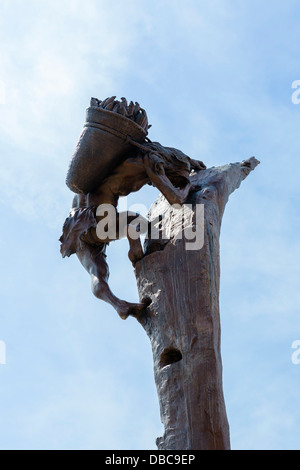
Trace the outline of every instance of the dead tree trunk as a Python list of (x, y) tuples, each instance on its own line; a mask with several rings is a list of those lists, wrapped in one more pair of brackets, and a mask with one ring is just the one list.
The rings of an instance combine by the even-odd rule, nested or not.
[[(147, 243), (146, 256), (136, 264), (135, 271), (140, 298), (150, 297), (152, 301), (147, 313), (140, 317), (139, 321), (150, 338), (154, 363), (154, 376), (159, 399), (161, 418), (164, 428), (164, 434), (156, 440), (159, 450), (219, 450), (230, 449), (230, 438), (222, 385), (222, 362), (220, 350), (219, 288), (220, 276), (219, 240), (222, 215), (230, 194), (239, 187), (241, 182), (259, 162), (253, 157), (246, 161), (213, 168), (201, 171), (190, 178), (195, 188), (184, 205), (191, 210), (173, 209), (161, 195), (152, 206), (149, 215), (151, 222), (162, 218), (160, 225)], [(190, 242), (191, 228), (195, 231), (195, 245)]]

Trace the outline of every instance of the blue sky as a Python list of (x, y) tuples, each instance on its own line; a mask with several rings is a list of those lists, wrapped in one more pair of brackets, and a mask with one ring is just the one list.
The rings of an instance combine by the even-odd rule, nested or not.
[[(239, 161), (254, 155), (262, 162), (230, 198), (223, 219), (221, 239), (221, 311), (224, 390), (233, 449), (299, 449), (299, 404), (300, 366), (292, 363), (292, 342), (300, 339), (299, 304), (299, 140), (300, 106), (292, 103), (292, 82), (300, 79), (300, 7), (297, 1), (244, 0), (192, 1), (85, 0), (40, 1), (2, 0), (0, 7), (0, 140), (1, 150), (0, 195), (2, 228), (0, 238), (1, 260), (1, 305), (0, 338), (6, 345), (6, 364), (0, 364), (0, 449), (155, 449), (155, 439), (162, 431), (152, 369), (152, 356), (148, 339), (135, 319), (121, 321), (113, 309), (92, 296), (89, 278), (75, 257), (61, 260), (58, 239), (73, 195), (65, 185), (67, 166), (83, 124), (90, 97), (124, 96), (140, 103), (146, 109), (151, 125), (149, 139), (177, 148), (211, 166)], [(134, 275), (127, 257), (127, 242), (111, 244), (108, 253), (113, 291), (128, 300), (138, 300)], [(159, 193), (149, 187), (129, 198), (129, 203), (142, 203), (149, 207)]]

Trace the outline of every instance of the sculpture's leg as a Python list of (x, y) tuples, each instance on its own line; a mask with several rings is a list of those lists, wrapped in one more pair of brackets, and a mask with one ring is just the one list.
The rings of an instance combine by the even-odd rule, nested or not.
[(109, 270), (106, 260), (105, 250), (105, 246), (94, 247), (85, 243), (80, 251), (76, 252), (81, 263), (90, 275), (91, 277), (91, 286), (93, 294), (99, 299), (104, 301), (112, 305), (122, 319), (126, 319), (130, 315), (137, 316), (146, 308), (150, 301), (144, 301), (140, 303), (131, 303), (120, 299), (113, 294), (108, 284)]
[(128, 256), (133, 266), (139, 261), (143, 258), (144, 254), (140, 238), (134, 239), (128, 234), (129, 248)]
[[(137, 262), (142, 259), (144, 255), (144, 251), (141, 242), (139, 234), (148, 232), (148, 220), (139, 214), (131, 211), (125, 211), (127, 212), (117, 213), (117, 224), (118, 230), (117, 234), (118, 238), (122, 238), (126, 236), (129, 242), (129, 248), (128, 257), (134, 267)], [(121, 223), (122, 220), (127, 222), (125, 226)]]

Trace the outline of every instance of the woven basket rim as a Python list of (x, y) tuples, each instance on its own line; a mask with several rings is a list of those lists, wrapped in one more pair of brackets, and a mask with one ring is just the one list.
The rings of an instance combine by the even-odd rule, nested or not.
[[(130, 127), (140, 132), (146, 137), (148, 134), (148, 132), (138, 124), (129, 118), (118, 113), (100, 108), (98, 107), (90, 106), (86, 108), (86, 110), (87, 114), (89, 110), (95, 110), (99, 113), (105, 115), (103, 116), (111, 117), (115, 119), (119, 120)], [(121, 133), (122, 133), (119, 129), (113, 126), (111, 126), (111, 128)], [(92, 122), (87, 119), (86, 122)]]

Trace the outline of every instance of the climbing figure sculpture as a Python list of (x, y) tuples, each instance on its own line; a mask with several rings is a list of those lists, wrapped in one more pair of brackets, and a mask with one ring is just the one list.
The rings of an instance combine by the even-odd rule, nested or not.
[[(129, 243), (129, 258), (133, 265), (145, 255), (139, 238), (130, 236), (127, 229), (133, 221), (140, 217), (139, 214), (127, 213), (125, 230), (119, 223), (120, 217), (117, 211), (118, 201), (120, 197), (137, 191), (147, 184), (155, 186), (164, 196), (170, 204), (183, 204), (192, 188), (190, 173), (207, 168), (202, 162), (192, 159), (179, 150), (163, 146), (156, 142), (152, 142), (146, 137), (149, 127), (146, 112), (136, 103), (128, 103), (123, 97), (120, 102), (113, 97), (102, 102), (94, 98), (91, 99), (91, 105), (87, 110), (87, 121), (72, 158), (67, 177), (67, 184), (75, 194), (71, 209), (63, 227), (63, 232), (60, 238), (61, 246), (61, 253), (63, 257), (75, 254), (91, 277), (92, 291), (96, 297), (112, 305), (123, 320), (129, 315), (138, 316), (149, 304), (149, 298), (145, 298), (139, 303), (131, 303), (120, 299), (113, 294), (108, 285), (109, 270), (106, 260), (106, 248), (111, 241), (127, 236)], [(104, 219), (104, 214), (99, 215), (99, 208), (109, 206), (116, 210), (116, 234), (113, 239), (100, 237), (96, 226)]]

